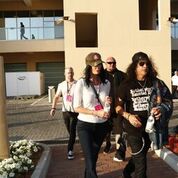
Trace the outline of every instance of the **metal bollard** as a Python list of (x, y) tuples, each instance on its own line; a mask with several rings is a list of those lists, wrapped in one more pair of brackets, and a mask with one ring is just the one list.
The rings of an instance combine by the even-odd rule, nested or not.
[(54, 95), (55, 95), (55, 87), (53, 86), (48, 86), (48, 99), (49, 103), (52, 103)]

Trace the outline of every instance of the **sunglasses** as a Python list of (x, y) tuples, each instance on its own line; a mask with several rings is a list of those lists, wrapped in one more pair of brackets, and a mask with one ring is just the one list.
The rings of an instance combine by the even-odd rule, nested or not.
[(148, 63), (143, 61), (142, 61), (138, 63), (140, 67), (141, 66), (144, 66), (146, 64), (147, 67), (148, 65)]
[(107, 64), (111, 64), (109, 65), (114, 64), (115, 66), (116, 62), (107, 62)]

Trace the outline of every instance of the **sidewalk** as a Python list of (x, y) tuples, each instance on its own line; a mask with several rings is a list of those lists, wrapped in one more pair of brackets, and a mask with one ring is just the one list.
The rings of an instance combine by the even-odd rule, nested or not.
[[(75, 157), (77, 157), (73, 160), (67, 160), (66, 155), (66, 145), (55, 146), (51, 147), (52, 149), (52, 157), (47, 176), (46, 178), (83, 178), (84, 168), (84, 159), (79, 144), (75, 144)], [(97, 166), (98, 177), (101, 178), (121, 178), (123, 168), (124, 168), (127, 162), (130, 155), (127, 152), (127, 157), (126, 161), (120, 163), (112, 161), (114, 154), (114, 148), (108, 155), (104, 155), (102, 152), (103, 148), (102, 149), (98, 159)], [(148, 158), (148, 178), (178, 178), (178, 174), (166, 164), (163, 160), (159, 158), (152, 152), (150, 152)]]
[[(7, 100), (7, 118), (8, 122), (9, 136), (10, 140), (31, 139), (38, 142), (42, 142), (47, 144), (51, 147), (52, 153), (52, 157), (48, 171), (47, 178), (82, 178), (84, 170), (84, 159), (79, 144), (76, 144), (75, 149), (75, 153), (76, 159), (71, 161), (67, 160), (66, 155), (66, 145), (61, 143), (66, 143), (68, 136), (61, 116), (60, 107), (59, 103), (58, 108), (56, 115), (52, 118), (49, 116), (49, 112), (52, 105), (48, 103), (48, 98), (44, 96), (44, 97), (36, 99), (22, 100)], [(97, 171), (100, 178), (117, 178), (121, 177), (122, 171), (127, 161), (122, 163), (117, 163), (112, 160), (114, 155), (114, 149), (110, 154), (106, 155), (100, 153), (97, 165)], [(178, 178), (178, 174), (171, 168), (160, 158), (158, 158), (155, 154), (151, 152), (148, 158), (148, 178)], [(170, 127), (176, 128), (174, 127), (178, 125), (178, 102), (176, 102), (173, 116), (170, 122)], [(126, 155), (129, 157), (129, 154)]]

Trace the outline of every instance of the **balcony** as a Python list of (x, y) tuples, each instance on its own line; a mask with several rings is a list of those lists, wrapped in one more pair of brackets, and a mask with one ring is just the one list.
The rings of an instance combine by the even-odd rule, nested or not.
[[(32, 27), (30, 28), (26, 27), (25, 30), (24, 36), (28, 39), (38, 39), (42, 40), (51, 39), (63, 39), (64, 37), (64, 26), (62, 25), (57, 25), (59, 26), (47, 27)], [(21, 35), (20, 28), (0, 28), (0, 40), (21, 40), (26, 38), (21, 38)]]
[(60, 26), (48, 27), (43, 28), (41, 27), (25, 28), (25, 35), (24, 33), (25, 38), (21, 36), (20, 32), (20, 28), (0, 28), (0, 53), (19, 52), (33, 52), (54, 51), (64, 51), (64, 27), (65, 26), (61, 25)]

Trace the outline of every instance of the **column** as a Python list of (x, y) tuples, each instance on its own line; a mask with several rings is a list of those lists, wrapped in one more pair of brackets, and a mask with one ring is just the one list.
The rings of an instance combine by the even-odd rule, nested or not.
[(8, 130), (6, 116), (6, 103), (5, 88), (5, 84), (4, 67), (4, 63), (3, 58), (4, 57), (0, 56), (0, 159), (4, 159), (9, 157), (9, 145), (8, 134)]

